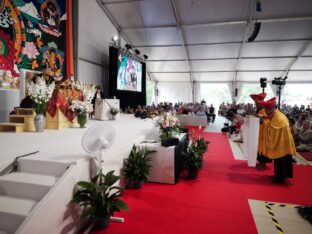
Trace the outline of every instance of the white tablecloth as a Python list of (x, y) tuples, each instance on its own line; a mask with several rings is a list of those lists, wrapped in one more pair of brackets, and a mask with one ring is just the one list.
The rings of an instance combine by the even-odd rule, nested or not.
[[(94, 119), (99, 120), (110, 120), (111, 118), (110, 109), (111, 107), (116, 108), (119, 110), (120, 108), (120, 103), (119, 99), (96, 99), (95, 106), (95, 112)], [(119, 118), (119, 112), (116, 116), (116, 118)]]
[[(141, 143), (140, 146), (142, 147), (146, 147), (150, 150), (155, 150), (156, 152), (151, 154), (151, 159), (152, 157), (151, 164), (152, 166), (150, 174), (148, 178), (148, 181), (152, 182), (156, 182), (170, 184), (175, 184), (175, 146), (165, 147), (161, 146), (161, 142), (157, 142), (153, 143)], [(184, 137), (185, 133), (179, 135), (175, 137), (178, 137), (180, 141)]]
[(259, 120), (261, 119), (254, 117), (245, 117), (244, 120), (243, 138), (243, 142), (244, 158), (247, 159), (248, 165), (248, 166), (252, 167), (256, 167), (257, 155), (258, 146), (259, 128)]
[(207, 116), (188, 115), (179, 115), (178, 118), (180, 122), (181, 123), (186, 126), (206, 126), (207, 124)]

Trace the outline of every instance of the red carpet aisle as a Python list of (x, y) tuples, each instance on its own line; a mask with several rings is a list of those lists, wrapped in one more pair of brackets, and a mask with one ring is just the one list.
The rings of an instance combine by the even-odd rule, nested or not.
[(294, 172), (296, 177), (285, 185), (274, 185), (267, 177), (273, 173), (272, 169), (260, 172), (253, 168), (248, 168), (245, 162), (234, 160), (226, 135), (221, 133), (199, 133), (211, 142), (205, 158), (205, 164), (197, 180), (193, 181), (182, 179), (175, 185), (169, 185), (146, 183), (142, 190), (126, 190), (123, 198), (128, 204), (131, 209), (127, 212), (123, 212), (119, 215), (125, 218), (125, 223), (111, 223), (106, 231), (93, 233), (130, 233), (143, 234), (202, 233), (236, 233), (246, 233), (251, 234), (257, 232), (248, 203), (248, 199), (252, 199), (311, 205), (312, 201), (312, 188), (305, 183), (312, 180), (312, 172), (310, 167), (296, 166)]

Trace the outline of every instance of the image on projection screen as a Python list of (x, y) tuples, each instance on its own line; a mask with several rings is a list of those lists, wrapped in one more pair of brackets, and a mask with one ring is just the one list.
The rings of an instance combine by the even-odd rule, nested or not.
[(120, 53), (119, 52), (117, 71), (118, 71), (117, 78), (117, 88), (118, 90), (131, 91), (141, 92), (142, 90), (142, 64), (139, 62), (130, 58), (124, 54)]

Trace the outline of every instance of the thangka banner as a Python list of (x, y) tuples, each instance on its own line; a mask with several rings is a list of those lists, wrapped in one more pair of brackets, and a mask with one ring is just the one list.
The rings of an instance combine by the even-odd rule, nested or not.
[(0, 69), (5, 70), (10, 70), (12, 74), (16, 74), (20, 68), (41, 71), (43, 67), (47, 67), (50, 74), (57, 82), (67, 78), (66, 69), (66, 38), (67, 34), (66, 29), (66, 0), (0, 0)]

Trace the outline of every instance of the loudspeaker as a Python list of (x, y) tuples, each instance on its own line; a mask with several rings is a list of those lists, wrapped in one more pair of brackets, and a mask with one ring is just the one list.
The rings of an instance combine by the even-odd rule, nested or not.
[(251, 35), (248, 39), (248, 42), (254, 41), (258, 34), (260, 30), (261, 24), (261, 22), (256, 22), (254, 26), (254, 29)]
[(159, 89), (156, 89), (155, 91), (155, 95), (158, 96), (159, 96)]
[(235, 97), (239, 96), (238, 95), (238, 88), (235, 88)]

